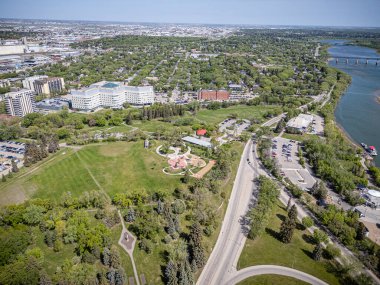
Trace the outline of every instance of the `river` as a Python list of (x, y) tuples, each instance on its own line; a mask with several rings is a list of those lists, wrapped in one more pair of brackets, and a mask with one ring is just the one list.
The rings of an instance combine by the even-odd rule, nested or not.
[[(379, 155), (375, 158), (375, 162), (378, 167), (380, 166), (380, 102), (376, 101), (378, 95), (380, 100), (380, 60), (377, 67), (375, 60), (369, 60), (367, 65), (365, 58), (380, 58), (380, 55), (373, 49), (358, 46), (346, 45), (344, 41), (336, 40), (330, 41), (324, 41), (332, 45), (328, 50), (330, 57), (340, 57), (338, 64), (335, 59), (328, 62), (330, 66), (335, 67), (348, 74), (352, 77), (352, 82), (340, 100), (335, 111), (335, 117), (337, 122), (353, 140), (357, 143), (363, 142), (368, 145), (374, 145), (378, 151)], [(345, 57), (352, 57), (347, 64)], [(358, 65), (353, 57), (359, 59)]]

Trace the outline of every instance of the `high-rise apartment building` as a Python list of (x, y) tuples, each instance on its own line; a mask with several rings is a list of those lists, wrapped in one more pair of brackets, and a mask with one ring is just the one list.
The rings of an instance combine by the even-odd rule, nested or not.
[(26, 89), (21, 89), (16, 91), (10, 92), (5, 94), (5, 103), (6, 109), (8, 114), (12, 116), (24, 117), (27, 114), (32, 113), (35, 111), (35, 107), (34, 92), (30, 90)]
[(38, 94), (44, 94), (48, 95), (61, 92), (65, 87), (64, 79), (63, 78), (55, 77), (50, 77), (43, 75), (39, 75), (41, 76), (34, 76), (25, 78), (22, 83), (24, 88), (29, 89), (36, 92)]

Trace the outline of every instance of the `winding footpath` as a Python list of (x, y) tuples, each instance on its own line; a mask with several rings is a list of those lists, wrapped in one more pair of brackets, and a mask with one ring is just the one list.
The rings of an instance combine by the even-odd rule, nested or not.
[[(136, 238), (126, 229), (123, 218), (119, 210), (118, 212), (122, 225), (122, 230), (118, 244), (126, 251), (130, 258), (132, 265), (135, 278), (136, 282), (137, 285), (140, 285), (140, 283), (138, 275), (137, 270), (133, 256), (133, 253), (136, 241)], [(125, 233), (127, 233), (129, 237), (129, 239), (126, 243), (125, 238)]]

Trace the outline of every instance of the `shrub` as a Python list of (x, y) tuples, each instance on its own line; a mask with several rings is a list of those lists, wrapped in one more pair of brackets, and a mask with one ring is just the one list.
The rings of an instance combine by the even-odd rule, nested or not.
[(313, 218), (308, 217), (304, 217), (302, 220), (302, 225), (306, 228), (312, 227), (314, 224), (314, 223), (312, 219)]
[(320, 230), (316, 229), (313, 234), (313, 238), (315, 243), (317, 244), (326, 242), (328, 239), (328, 237), (326, 233)]
[(338, 257), (342, 254), (341, 253), (340, 249), (332, 244), (328, 244), (326, 248), (324, 250), (324, 256), (328, 259), (333, 259)]

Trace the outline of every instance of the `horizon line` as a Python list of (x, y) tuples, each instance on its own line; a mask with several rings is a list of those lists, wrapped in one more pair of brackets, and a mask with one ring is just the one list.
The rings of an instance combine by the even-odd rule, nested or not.
[(50, 21), (73, 22), (77, 22), (100, 23), (113, 23), (136, 24), (164, 24), (195, 25), (206, 25), (229, 26), (234, 26), (261, 27), (306, 27), (313, 28), (311, 27), (320, 28), (346, 28), (344, 29), (353, 28), (378, 29), (380, 29), (380, 25), (378, 26), (360, 26), (352, 25), (348, 26), (328, 25), (302, 24), (304, 25), (296, 24), (237, 24), (210, 23), (206, 23), (192, 22), (194, 23), (186, 22), (162, 22), (138, 21), (102, 20), (95, 20), (61, 19), (54, 19), (32, 18), (14, 18), (0, 17), (0, 21), (3, 20), (24, 20), (28, 21), (32, 20), (39, 21)]

